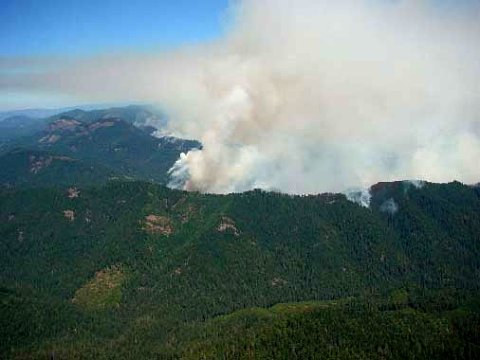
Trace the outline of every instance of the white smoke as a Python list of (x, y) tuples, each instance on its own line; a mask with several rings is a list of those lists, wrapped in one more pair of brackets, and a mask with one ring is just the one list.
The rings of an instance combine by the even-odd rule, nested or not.
[(184, 188), (204, 191), (221, 192), (240, 191), (255, 187), (274, 188), (296, 193), (343, 190), (353, 186), (366, 186), (380, 180), (416, 178), (438, 181), (457, 179), (469, 182), (477, 181), (480, 173), (474, 164), (480, 155), (480, 103), (479, 90), (480, 28), (474, 19), (451, 16), (421, 2), (406, 2), (370, 5), (360, 1), (244, 1), (240, 7), (236, 28), (223, 45), (221, 56), (214, 57), (204, 65), (203, 81), (207, 87), (206, 99), (209, 111), (196, 121), (204, 123), (204, 128), (197, 134), (204, 145), (204, 150), (191, 152), (179, 160), (172, 172), (175, 177), (185, 179)]
[(442, 182), (454, 179), (469, 183), (478, 182), (480, 173), (477, 163), (480, 155), (480, 12), (475, 4), (446, 6), (444, 1), (318, 0), (244, 0), (235, 5), (230, 30), (224, 38), (214, 43), (159, 55), (99, 58), (26, 80), (22, 78), (11, 79), (5, 84), (19, 88), (35, 85), (38, 89), (62, 92), (96, 100), (138, 100), (158, 103), (169, 113), (171, 132), (200, 140), (204, 148), (183, 155), (171, 170), (173, 186), (194, 190), (223, 193), (247, 190), (256, 187), (295, 193), (313, 193), (368, 186), (379, 181), (414, 179)]
[(393, 198), (391, 198), (387, 200), (380, 206), (380, 211), (383, 212), (385, 212), (391, 215), (395, 215), (398, 212), (399, 208), (399, 207)]
[(345, 194), (348, 200), (357, 204), (363, 207), (368, 208), (370, 207), (371, 199), (372, 197), (370, 189), (350, 189), (345, 191)]

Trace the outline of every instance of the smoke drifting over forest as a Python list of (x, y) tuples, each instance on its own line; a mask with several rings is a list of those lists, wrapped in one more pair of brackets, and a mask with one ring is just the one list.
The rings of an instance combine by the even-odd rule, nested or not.
[[(172, 169), (172, 186), (199, 191), (224, 193), (256, 188), (275, 189), (292, 193), (312, 193), (366, 186), (376, 182), (403, 179), (418, 179), (441, 182), (455, 180), (471, 183), (480, 181), (480, 11), (474, 3), (447, 6), (443, 1), (407, 1), (245, 0), (232, 5), (227, 34), (216, 42), (155, 54), (118, 54), (85, 59), (23, 59), (23, 67), (40, 67), (42, 71), (24, 72), (0, 78), (0, 86), (18, 91), (24, 89), (63, 94), (85, 101), (140, 101), (158, 104), (170, 115), (170, 131), (176, 134), (202, 141), (203, 149), (184, 154)], [(0, 66), (5, 70), (20, 65), (4, 61)]]

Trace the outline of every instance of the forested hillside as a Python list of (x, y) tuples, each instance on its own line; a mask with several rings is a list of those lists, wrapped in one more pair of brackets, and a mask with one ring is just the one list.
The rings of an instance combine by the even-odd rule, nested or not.
[[(372, 201), (369, 209), (351, 202), (343, 195), (294, 196), (257, 191), (223, 196), (175, 191), (152, 183), (115, 181), (98, 187), (62, 187), (48, 189), (2, 190), (0, 197), (0, 283), (1, 355), (7, 358), (84, 358), (185, 358), (256, 359), (355, 358), (359, 359), (384, 358), (478, 358), (480, 346), (479, 296), (480, 278), (480, 192), (478, 188), (455, 183), (441, 184), (400, 182), (379, 184), (372, 187)], [(280, 303), (290, 304), (266, 309)]]
[[(201, 146), (197, 141), (185, 140), (167, 136), (155, 137), (150, 122), (160, 125), (163, 121), (147, 108), (136, 106), (89, 111), (74, 110), (44, 119), (34, 119), (25, 122), (24, 136), (19, 135), (0, 145), (0, 185), (15, 187), (35, 187), (62, 186), (67, 184), (82, 185), (94, 185), (103, 184), (114, 178), (132, 179), (164, 183), (168, 182), (168, 171), (182, 153)], [(21, 124), (14, 122), (16, 131), (22, 129)], [(0, 122), (0, 128), (8, 123), (8, 119)]]
[(73, 157), (61, 155), (48, 151), (21, 149), (12, 150), (6, 154), (0, 155), (0, 178), (3, 186), (20, 188), (29, 187), (41, 187), (100, 184), (105, 183), (114, 178), (126, 178), (119, 173), (115, 171), (111, 168), (97, 163), (91, 160), (83, 160)]

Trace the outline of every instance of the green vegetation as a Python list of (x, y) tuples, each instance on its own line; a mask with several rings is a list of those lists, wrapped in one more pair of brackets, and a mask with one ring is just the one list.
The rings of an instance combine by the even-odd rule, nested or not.
[(104, 184), (111, 179), (132, 179), (164, 183), (168, 182), (168, 171), (182, 153), (201, 146), (198, 142), (168, 137), (159, 138), (152, 136), (153, 129), (148, 122), (154, 120), (158, 124), (163, 122), (150, 111), (142, 107), (132, 106), (131, 107), (89, 111), (75, 110), (34, 122), (37, 127), (29, 126), (30, 131), (22, 137), (15, 137), (0, 144), (0, 185), (20, 188), (77, 185), (95, 185)]
[(112, 266), (108, 268), (97, 272), (94, 278), (85, 285), (76, 291), (72, 302), (77, 305), (86, 310), (103, 310), (107, 308), (118, 307), (120, 303), (122, 294), (121, 290), (121, 286), (125, 279), (125, 275), (119, 267), (115, 266)]
[[(181, 357), (185, 359), (324, 359), (429, 359), (478, 358), (480, 351), (478, 338), (474, 344), (469, 342), (457, 332), (455, 321), (449, 312), (429, 313), (409, 307), (388, 311), (379, 309), (379, 307), (351, 301), (343, 304), (314, 303), (304, 304), (289, 304), (275, 307), (271, 309), (250, 309), (241, 311), (209, 321), (190, 332), (197, 334), (186, 341)], [(473, 336), (474, 328), (470, 327), (467, 331)]]
[(64, 156), (59, 156), (52, 152), (20, 149), (14, 149), (9, 152), (0, 156), (0, 174), (1, 184), (11, 187), (17, 187), (21, 188), (25, 187), (74, 186), (81, 186), (95, 184), (103, 184), (114, 178), (125, 178), (110, 168), (91, 161)]
[[(115, 181), (98, 187), (78, 187), (73, 197), (70, 187), (0, 190), (0, 358), (47, 358), (53, 354), (60, 359), (220, 358), (225, 359), (307, 359), (314, 358), (379, 359), (389, 358), (458, 359), (478, 358), (480, 346), (479, 276), (480, 262), (480, 193), (477, 188), (455, 183), (442, 185), (426, 184), (420, 188), (407, 183), (379, 184), (373, 188), (372, 208), (365, 208), (348, 201), (343, 195), (291, 196), (260, 191), (220, 196), (174, 191), (152, 183)], [(388, 211), (385, 202), (396, 204), (395, 211)]]

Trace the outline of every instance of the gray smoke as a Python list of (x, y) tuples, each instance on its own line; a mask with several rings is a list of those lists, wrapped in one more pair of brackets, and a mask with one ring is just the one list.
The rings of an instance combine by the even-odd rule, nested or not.
[(275, 189), (291, 193), (313, 193), (368, 186), (379, 181), (414, 179), (442, 182), (454, 179), (469, 183), (478, 182), (480, 173), (476, 165), (480, 155), (480, 15), (478, 4), (446, 5), (445, 1), (315, 0), (244, 0), (233, 6), (231, 24), (226, 36), (217, 42), (161, 54), (108, 56), (63, 64), (40, 74), (20, 75), (0, 80), (0, 85), (17, 90), (34, 88), (40, 91), (62, 92), (83, 100), (108, 101), (138, 100), (160, 104), (170, 116), (170, 131), (175, 134), (201, 140), (204, 149), (183, 154), (171, 170), (172, 186), (199, 191), (221, 193), (241, 191), (254, 188)]

